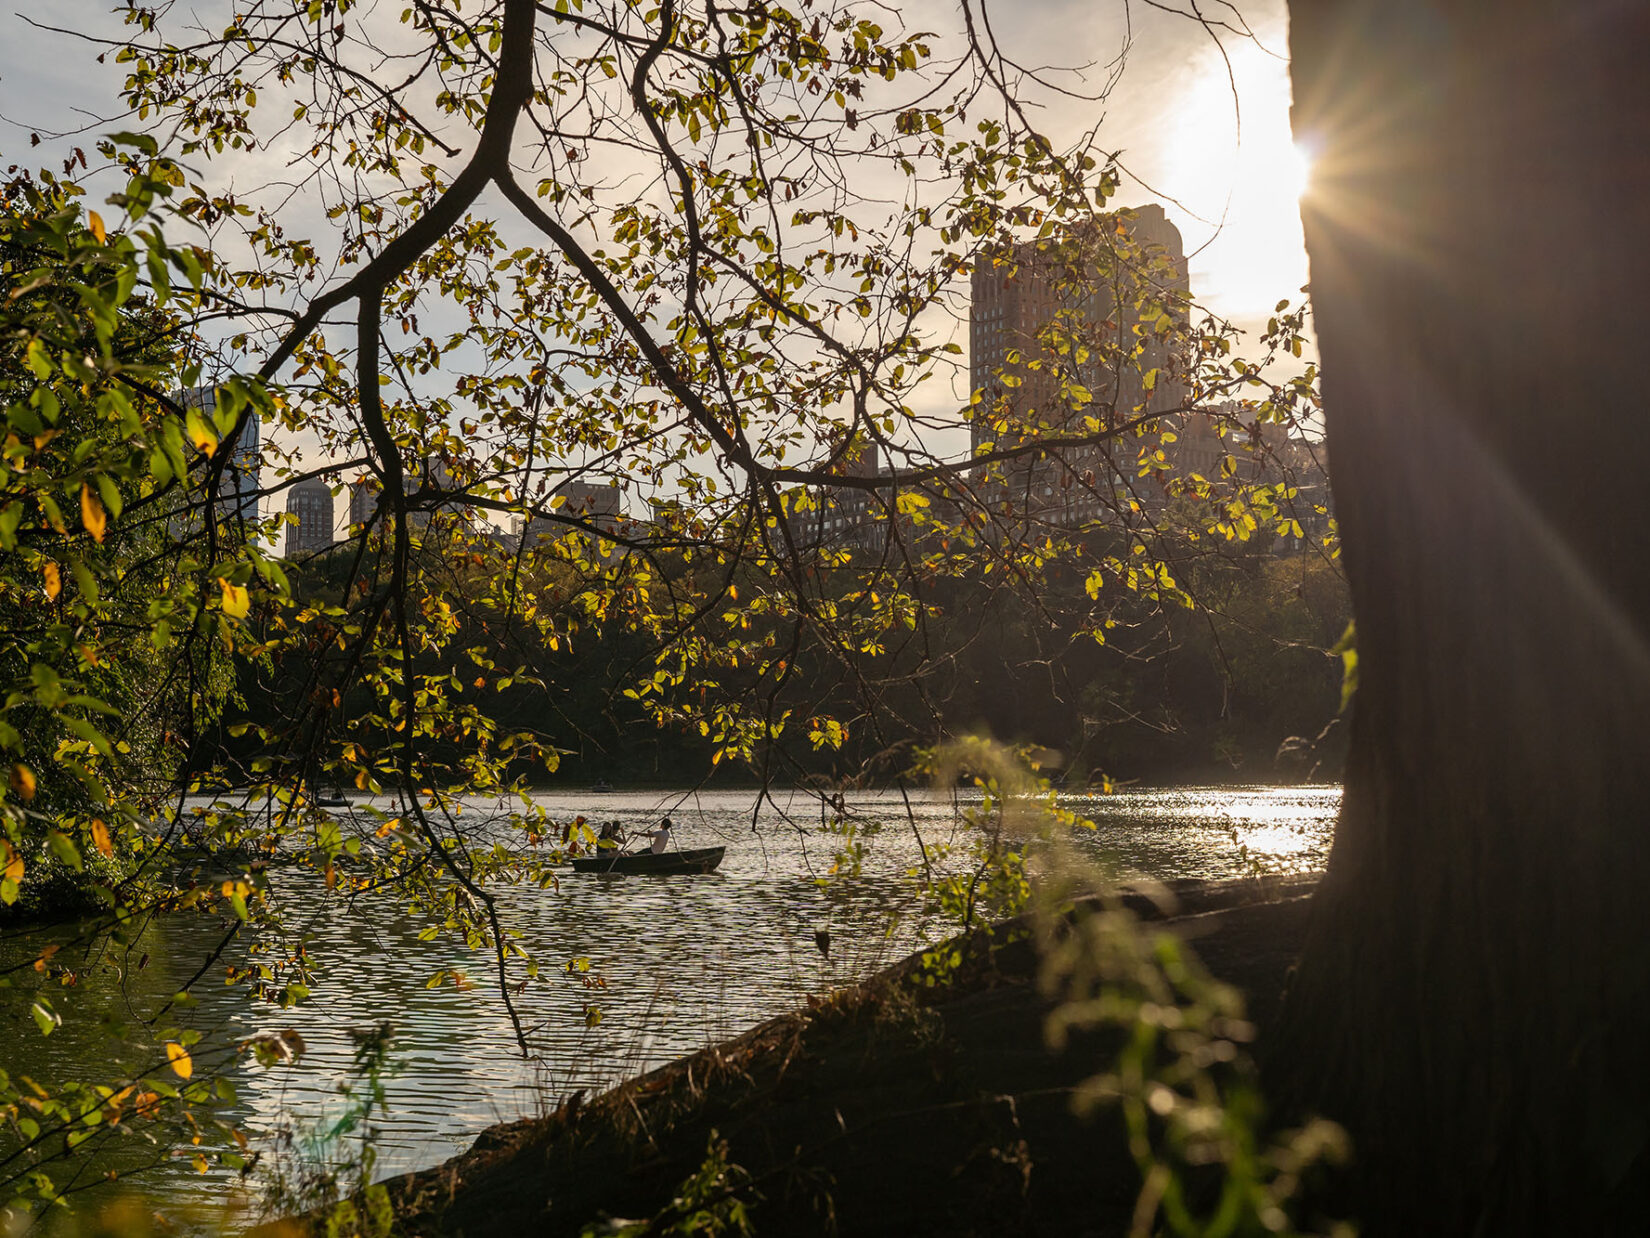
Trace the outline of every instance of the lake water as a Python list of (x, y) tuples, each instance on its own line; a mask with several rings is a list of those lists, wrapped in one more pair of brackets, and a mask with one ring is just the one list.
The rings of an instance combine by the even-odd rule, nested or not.
[[(818, 992), (857, 980), (953, 928), (925, 913), (907, 872), (928, 852), (967, 844), (966, 799), (852, 793), (845, 804), (864, 850), (858, 874), (827, 881), (842, 838), (823, 832), (819, 801), (799, 792), (758, 806), (754, 792), (548, 794), (540, 801), (560, 820), (581, 812), (639, 827), (671, 814), (677, 847), (726, 846), (726, 859), (712, 875), (619, 879), (567, 873), (556, 889), (499, 888), (500, 913), (543, 966), (516, 999), (532, 1051), (521, 1055), (487, 955), (445, 938), (427, 941), (387, 895), (345, 899), (287, 872), (276, 878), (317, 971), (312, 997), (294, 1010), (248, 1003), (242, 990), (221, 984), (224, 964), (245, 959), (245, 942), (237, 941), (209, 969), (185, 1018), (207, 1036), (196, 1056), (204, 1068), (229, 1059), (229, 1046), (256, 1033), (296, 1029), (308, 1046), (299, 1065), (262, 1067), (243, 1057), (226, 1069), (239, 1097), (228, 1113), (259, 1143), (284, 1127), (303, 1142), (341, 1112), (353, 1045), (349, 1031), (389, 1022), (393, 1027), (387, 1115), (376, 1116), (378, 1177), (434, 1164), (462, 1150), (490, 1123), (547, 1112), (577, 1089), (599, 1089), (752, 1026)], [(1322, 867), (1341, 797), (1338, 786), (1155, 789), (1064, 800), (1099, 826), (1073, 837), (1078, 854), (1122, 876), (1224, 878), (1263, 868), (1297, 873)], [(41, 1040), (17, 989), (0, 994), (6, 1068), (41, 1080), (107, 1075), (114, 1060), (140, 1061), (150, 1047), (111, 1043), (97, 1011), (148, 1012), (196, 972), (224, 934), (218, 920), (176, 917), (154, 926), (128, 955), (81, 956), (82, 992), (60, 1003), (66, 1024)], [(176, 1199), (222, 1193), (228, 1178), (200, 1175), (181, 1157), (146, 1177), (150, 1191)], [(38, 938), (0, 942), (0, 965), (38, 953)], [(425, 988), (425, 979), (442, 968), (464, 975), (470, 986)], [(814, 944), (819, 928), (830, 933), (829, 959)], [(566, 968), (573, 959), (589, 960), (589, 971)]]

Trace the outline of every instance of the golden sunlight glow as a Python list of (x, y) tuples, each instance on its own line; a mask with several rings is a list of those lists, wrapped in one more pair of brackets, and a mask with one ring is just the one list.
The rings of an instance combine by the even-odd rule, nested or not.
[(1307, 277), (1298, 202), (1308, 183), (1309, 156), (1290, 139), (1287, 66), (1245, 42), (1229, 46), (1230, 64), (1214, 53), (1205, 56), (1185, 89), (1177, 95), (1163, 132), (1160, 191), (1183, 204), (1186, 213), (1174, 212), (1191, 258), (1193, 291), (1201, 302), (1234, 319), (1268, 314), (1279, 299), (1297, 297)]
[(1311, 161), (1309, 153), (1299, 142), (1292, 142), (1280, 164), (1279, 173), (1280, 189), (1288, 192), (1297, 203), (1305, 196), (1310, 186), (1311, 174)]

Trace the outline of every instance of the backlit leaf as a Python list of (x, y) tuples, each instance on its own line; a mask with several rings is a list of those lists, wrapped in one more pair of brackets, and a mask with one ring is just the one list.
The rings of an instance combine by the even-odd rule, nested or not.
[(248, 615), (250, 607), (249, 593), (245, 587), (232, 584), (227, 580), (220, 580), (223, 612), (231, 617), (243, 619)]
[(104, 540), (107, 523), (106, 512), (99, 498), (84, 481), (81, 486), (80, 499), (82, 524), (95, 541), (101, 544)]
[(190, 440), (201, 454), (212, 456), (217, 449), (220, 440), (200, 410), (192, 408), (186, 414), (186, 429)]
[[(32, 800), (36, 793), (37, 785), (35, 776), (28, 766), (18, 762), (13, 768), (10, 780), (11, 789), (23, 800)], [(18, 867), (16, 879), (21, 879), (21, 858), (14, 860)], [(9, 864), (6, 875), (12, 876)]]
[(49, 1035), (61, 1025), (61, 1017), (42, 1001), (36, 1001), (31, 1008), (31, 1014), (42, 1035)]
[(168, 1041), (165, 1047), (166, 1053), (172, 1069), (180, 1078), (189, 1079), (192, 1075), (193, 1067), (191, 1055), (180, 1043)]

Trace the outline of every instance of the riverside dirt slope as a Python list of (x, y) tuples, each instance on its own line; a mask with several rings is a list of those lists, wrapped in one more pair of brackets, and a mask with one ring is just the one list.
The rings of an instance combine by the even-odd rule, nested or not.
[[(578, 1096), (550, 1116), (491, 1127), (461, 1157), (390, 1182), (401, 1233), (489, 1238), (576, 1235), (610, 1217), (659, 1217), (704, 1162), (713, 1138), (726, 1142), (726, 1161), (744, 1171), (739, 1193), (757, 1234), (1113, 1235), (1127, 1232), (1139, 1181), (1114, 1112), (1083, 1122), (1070, 1113), (1070, 1089), (1103, 1066), (1105, 1046), (1093, 1035), (1073, 1039), (1061, 1054), (1046, 1049), (1043, 1027), (1053, 1003), (1036, 987), (1037, 957), (1021, 921), (958, 938), (965, 961), (948, 984), (929, 986), (915, 957), (851, 988), (589, 1099)], [(1211, 975), (1244, 991), (1251, 1019), (1265, 1026), (1303, 937), (1312, 878), (1279, 882), (1179, 883), (1178, 914), (1162, 922), (1188, 940)], [(1149, 900), (1130, 902), (1145, 919), (1159, 914)], [(720, 1186), (709, 1193), (712, 1203), (731, 1193)]]

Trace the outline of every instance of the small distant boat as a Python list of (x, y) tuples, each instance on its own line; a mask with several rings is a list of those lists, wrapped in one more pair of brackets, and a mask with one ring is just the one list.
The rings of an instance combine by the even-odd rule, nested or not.
[(649, 851), (623, 853), (616, 852), (572, 859), (575, 871), (635, 875), (702, 874), (712, 872), (720, 863), (726, 851), (724, 846), (657, 853)]
[(591, 792), (601, 794), (610, 793), (612, 788), (605, 778), (599, 778), (590, 788)]
[(330, 791), (318, 786), (315, 779), (307, 780), (306, 788), (311, 805), (321, 808), (345, 808), (350, 806), (350, 801), (346, 798), (343, 788), (335, 782)]

